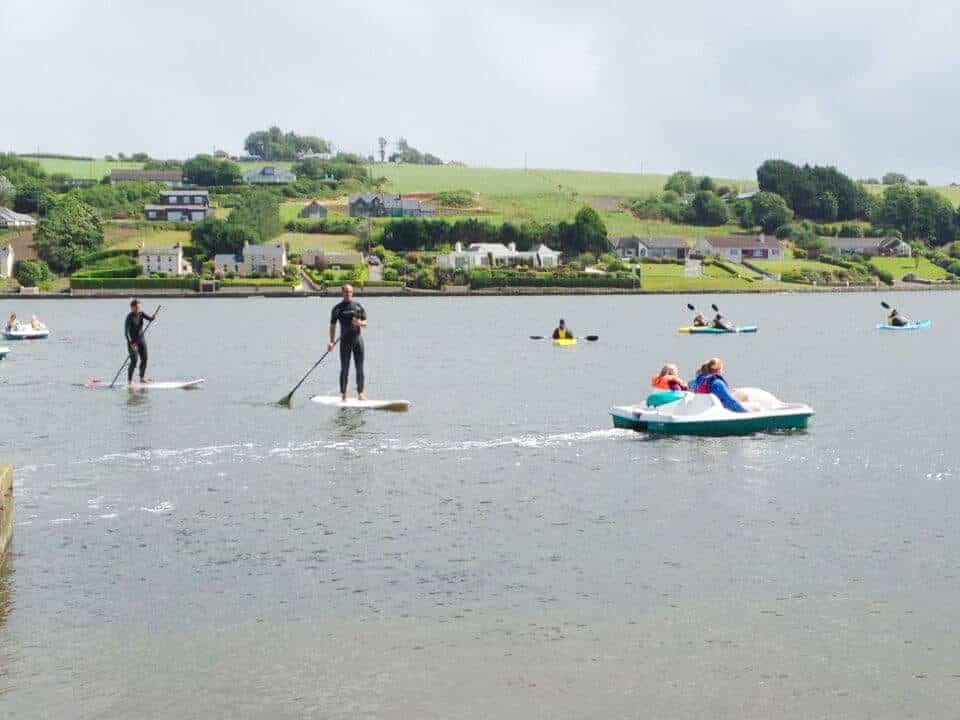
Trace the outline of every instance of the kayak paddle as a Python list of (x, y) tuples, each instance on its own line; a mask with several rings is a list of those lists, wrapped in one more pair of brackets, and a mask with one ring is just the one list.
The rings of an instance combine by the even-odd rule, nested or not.
[[(279, 405), (289, 406), (293, 395), (296, 391), (313, 371), (318, 367), (332, 350), (328, 350), (307, 372), (303, 377), (293, 388), (293, 389), (278, 402)], [(337, 338), (334, 345), (338, 343), (340, 338)]]
[[(128, 355), (114, 377), (109, 387), (112, 388), (115, 384), (120, 375), (126, 366), (130, 359)], [(144, 337), (148, 331), (154, 319), (156, 318), (160, 311), (162, 306), (159, 304), (153, 315), (153, 319), (147, 321), (147, 325), (146, 326), (140, 336)]]
[(882, 302), (880, 303), (883, 308), (890, 310), (891, 308), (891, 306), (884, 301), (880, 301)]
[[(588, 335), (575, 338), (576, 339), (584, 340), (592, 342), (597, 341), (600, 337), (597, 335)], [(533, 340), (539, 340), (546, 339), (545, 336), (533, 335), (528, 337)]]

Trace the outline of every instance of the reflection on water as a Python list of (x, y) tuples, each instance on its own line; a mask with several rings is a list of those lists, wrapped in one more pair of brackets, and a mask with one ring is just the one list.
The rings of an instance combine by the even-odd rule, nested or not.
[(6, 555), (0, 558), (0, 630), (6, 624), (8, 617), (13, 609), (13, 600), (14, 596), (13, 583), (13, 547), (12, 543), (7, 549)]

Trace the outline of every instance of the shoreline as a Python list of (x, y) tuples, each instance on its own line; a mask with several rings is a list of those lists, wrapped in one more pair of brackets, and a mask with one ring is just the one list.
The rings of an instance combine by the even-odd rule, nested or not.
[[(960, 290), (960, 284), (933, 285), (920, 283), (907, 285), (902, 283), (894, 286), (806, 286), (793, 289), (661, 289), (655, 290), (608, 288), (562, 288), (507, 287), (476, 290), (450, 286), (440, 291), (415, 288), (357, 288), (357, 297), (459, 298), (470, 297), (533, 296), (652, 295), (729, 295), (861, 293), (916, 292), (947, 292)], [(195, 291), (146, 289), (139, 291), (134, 288), (119, 290), (88, 290), (65, 292), (26, 294), (16, 293), (0, 293), (0, 300), (68, 300), (129, 298), (133, 295), (143, 298), (277, 298), (340, 297), (339, 285), (322, 291), (277, 291), (254, 289), (245, 292), (237, 290), (204, 293)]]

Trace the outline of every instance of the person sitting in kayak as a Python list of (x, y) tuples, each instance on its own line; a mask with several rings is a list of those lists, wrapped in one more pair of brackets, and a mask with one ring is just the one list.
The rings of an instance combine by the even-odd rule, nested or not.
[(18, 321), (15, 313), (12, 313), (9, 319), (5, 329), (7, 331), (16, 331), (18, 328)]
[(714, 319), (713, 318), (712, 326), (717, 329), (723, 330), (729, 332), (733, 332), (734, 328), (731, 324), (727, 322), (718, 311)]
[(694, 317), (693, 322), (693, 327), (707, 327), (707, 323), (702, 313), (698, 312), (696, 316)]
[(690, 389), (695, 393), (715, 395), (727, 410), (741, 413), (750, 412), (750, 409), (743, 404), (731, 392), (726, 381), (722, 376), (723, 364), (719, 358), (711, 358), (701, 366), (697, 376), (689, 385)]
[(43, 329), (43, 324), (39, 320), (36, 315), (33, 315), (31, 319), (31, 329), (38, 330)]
[(679, 377), (679, 367), (675, 364), (666, 364), (657, 375), (653, 376), (651, 380), (652, 386), (661, 390), (676, 391), (684, 391), (688, 389), (687, 383)]
[(574, 339), (573, 333), (566, 327), (564, 319), (560, 319), (558, 327), (554, 331), (552, 337), (554, 339)]
[(901, 327), (909, 325), (911, 321), (909, 317), (894, 308), (891, 312), (888, 318), (888, 324), (895, 327)]

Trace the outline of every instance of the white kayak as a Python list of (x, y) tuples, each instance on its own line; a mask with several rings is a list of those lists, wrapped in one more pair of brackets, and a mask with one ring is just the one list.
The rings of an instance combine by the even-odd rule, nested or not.
[[(192, 389), (197, 388), (205, 382), (204, 378), (182, 381), (162, 381), (142, 383), (135, 383), (129, 386), (122, 378), (113, 385), (113, 389), (129, 388), (131, 390), (160, 390), (183, 389)], [(103, 380), (91, 380), (84, 386), (91, 389), (111, 389), (111, 384)]]
[(45, 327), (35, 329), (28, 325), (20, 325), (15, 328), (4, 330), (3, 334), (6, 339), (11, 340), (40, 339), (44, 339), (48, 337), (50, 333), (49, 329)]
[(410, 402), (406, 400), (360, 400), (355, 398), (351, 398), (345, 401), (338, 395), (332, 396), (322, 396), (318, 395), (310, 398), (314, 402), (328, 406), (342, 408), (365, 409), (396, 411), (403, 412), (409, 410)]

